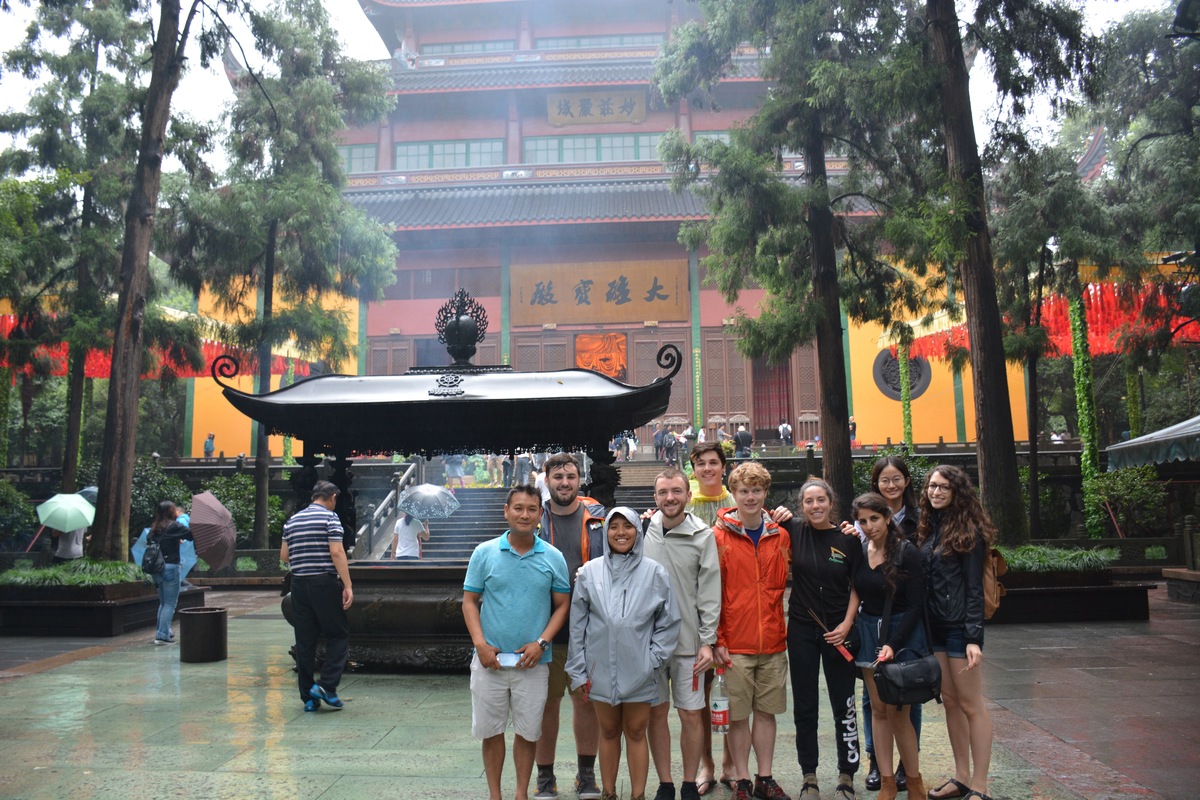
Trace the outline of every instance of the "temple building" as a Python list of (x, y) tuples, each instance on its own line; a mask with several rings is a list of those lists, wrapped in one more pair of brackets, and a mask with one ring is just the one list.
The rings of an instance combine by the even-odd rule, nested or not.
[[(508, 364), (521, 371), (588, 367), (640, 386), (662, 374), (653, 357), (664, 344), (675, 344), (687, 356), (662, 423), (732, 431), (745, 423), (759, 441), (776, 439), (779, 422), (790, 421), (797, 444), (818, 438), (821, 395), (813, 347), (801, 348), (783, 365), (743, 357), (727, 327), (739, 308), (753, 316), (764, 292), (750, 288), (731, 307), (705, 278), (700, 253), (686, 249), (677, 239), (681, 223), (705, 217), (704, 203), (692, 193), (674, 193), (657, 149), (664, 132), (676, 128), (691, 140), (722, 136), (754, 112), (767, 88), (750, 50), (736, 59), (736, 73), (719, 84), (712, 104), (664, 103), (652, 87), (655, 57), (674, 29), (699, 14), (696, 4), (676, 0), (359, 0), (389, 51), (397, 106), (380, 124), (345, 130), (341, 149), (348, 177), (347, 199), (390, 228), (398, 247), (397, 280), (382, 300), (364, 304), (360, 316), (359, 373), (382, 376), (449, 362), (434, 328), (435, 312), (456, 290), (465, 289), (486, 308), (490, 328), (475, 363)], [(851, 408), (860, 444), (902, 440), (897, 364), (877, 326), (845, 326)], [(914, 440), (973, 441), (975, 427), (970, 375), (921, 358), (913, 375)], [(208, 403), (197, 403), (191, 452), (198, 453), (209, 415), (230, 413)], [(1024, 432), (1023, 379), (1016, 369), (1009, 377), (1016, 431)], [(800, 176), (802, 164), (788, 160), (784, 169)]]

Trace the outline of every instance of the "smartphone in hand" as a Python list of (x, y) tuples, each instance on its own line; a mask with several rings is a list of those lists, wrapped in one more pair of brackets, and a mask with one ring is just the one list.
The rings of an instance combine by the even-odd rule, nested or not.
[(514, 652), (501, 652), (496, 655), (501, 668), (517, 668), (522, 654)]

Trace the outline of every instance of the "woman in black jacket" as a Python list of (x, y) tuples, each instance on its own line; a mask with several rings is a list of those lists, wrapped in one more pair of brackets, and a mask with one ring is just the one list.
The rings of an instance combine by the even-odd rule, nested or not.
[[(882, 456), (875, 462), (871, 476), (870, 489), (884, 499), (891, 511), (891, 519), (902, 537), (915, 546), (918, 542), (916, 536), (920, 515), (916, 493), (911, 474), (904, 460), (897, 456)], [(868, 790), (879, 791), (881, 784), (881, 776), (875, 753), (872, 707), (869, 694), (864, 682), (862, 693), (863, 720), (862, 725), (869, 764), (865, 785)], [(910, 718), (919, 748), (923, 705), (915, 704), (910, 707)], [(894, 771), (898, 791), (907, 791), (907, 779), (905, 766), (902, 761)]]
[(995, 537), (995, 528), (981, 505), (966, 473), (956, 466), (940, 465), (928, 474), (921, 500), (921, 517), (918, 534), (926, 578), (926, 604), (929, 615), (931, 645), (942, 668), (942, 689), (947, 727), (955, 763), (955, 776), (929, 793), (929, 798), (978, 798), (986, 800), (993, 728), (982, 694), (982, 649), (984, 638), (983, 572), (986, 555)]
[(151, 527), (147, 542), (156, 541), (160, 546), (165, 564), (164, 571), (152, 576), (157, 589), (160, 603), (157, 616), (155, 645), (166, 645), (176, 641), (171, 632), (171, 625), (175, 612), (181, 585), (180, 554), (180, 545), (183, 540), (194, 540), (190, 528), (177, 521), (182, 511), (171, 501), (161, 501), (158, 505), (155, 519)]

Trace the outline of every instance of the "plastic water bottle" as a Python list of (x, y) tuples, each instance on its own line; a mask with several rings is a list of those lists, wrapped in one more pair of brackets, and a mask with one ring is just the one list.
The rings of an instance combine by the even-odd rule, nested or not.
[(712, 733), (723, 735), (729, 733), (729, 699), (726, 679), (724, 675), (724, 668), (717, 666), (715, 679), (711, 688), (710, 697), (710, 705)]

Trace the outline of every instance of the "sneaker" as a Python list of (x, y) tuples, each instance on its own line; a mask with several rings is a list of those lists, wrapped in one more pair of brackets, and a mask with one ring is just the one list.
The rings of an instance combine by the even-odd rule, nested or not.
[(319, 710), (321, 701), (314, 698), (311, 698), (305, 701), (304, 708), (304, 712), (315, 712)]
[(732, 800), (753, 800), (753, 783), (749, 780), (738, 780), (732, 796)]
[(753, 797), (763, 800), (792, 800), (782, 789), (771, 776), (764, 777), (756, 775), (754, 784)]
[(581, 773), (576, 776), (575, 787), (579, 800), (600, 800), (602, 793), (596, 781), (593, 773)]
[(316, 683), (310, 690), (310, 694), (313, 699), (324, 702), (334, 709), (339, 710), (344, 707), (344, 703), (337, 697), (336, 692), (330, 693), (325, 690)]
[(534, 796), (534, 800), (558, 800), (558, 795), (555, 776), (552, 772), (544, 776), (538, 775), (537, 780), (537, 790)]

